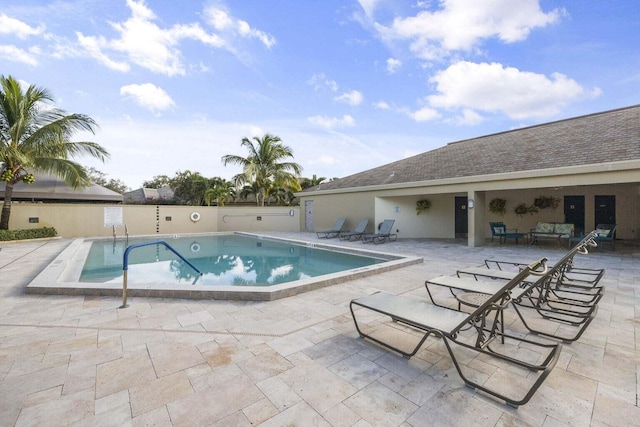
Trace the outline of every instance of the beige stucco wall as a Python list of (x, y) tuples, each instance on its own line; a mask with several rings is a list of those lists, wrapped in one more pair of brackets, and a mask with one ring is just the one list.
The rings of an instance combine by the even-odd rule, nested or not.
[[(116, 226), (116, 234), (122, 237), (125, 233), (125, 225), (130, 235), (177, 234), (229, 231), (299, 231), (299, 208), (281, 207), (258, 208), (254, 207), (230, 208), (157, 205), (61, 204), (29, 203), (13, 203), (10, 221), (10, 229), (22, 229), (42, 227), (54, 227), (61, 237), (89, 237), (112, 236), (113, 226), (105, 226), (106, 209), (122, 209), (122, 225)], [(193, 222), (191, 218), (193, 213), (199, 214), (199, 220)], [(225, 214), (237, 215), (232, 219), (222, 218)], [(30, 223), (28, 218), (37, 218), (39, 223)], [(262, 221), (256, 221), (257, 216), (262, 216)], [(294, 215), (290, 216), (292, 210)]]
[[(314, 197), (305, 198), (306, 201), (312, 201), (313, 205), (312, 231), (328, 230), (332, 228), (338, 217), (346, 217), (345, 229), (353, 229), (361, 218), (369, 218), (370, 222), (367, 228), (367, 232), (373, 232), (376, 223), (374, 222), (375, 206), (375, 202), (371, 195), (367, 193), (351, 193), (349, 194), (337, 194), (330, 198), (324, 197), (319, 197), (317, 201)], [(300, 219), (300, 229), (305, 230), (305, 217), (303, 212)], [(305, 206), (304, 202), (301, 202), (301, 206)]]
[[(503, 221), (511, 228), (516, 228), (521, 232), (528, 232), (539, 221), (564, 222), (563, 197), (568, 196), (585, 196), (585, 229), (592, 229), (596, 227), (594, 199), (596, 195), (616, 195), (616, 221), (618, 225), (617, 237), (621, 239), (640, 240), (640, 182), (618, 184), (557, 186), (551, 187), (534, 187), (534, 178), (525, 178), (524, 181), (512, 182), (513, 189), (504, 189), (504, 183), (497, 185), (482, 183), (464, 185), (457, 183), (439, 186), (390, 189), (337, 194), (301, 194), (301, 206), (308, 200), (313, 200), (313, 231), (329, 229), (338, 217), (346, 216), (353, 227), (360, 217), (369, 217), (376, 225), (386, 219), (395, 219), (394, 229), (398, 229), (399, 238), (453, 238), (455, 234), (455, 197), (468, 197), (476, 199), (476, 208), (469, 211), (469, 223), (470, 243), (475, 246), (482, 243), (485, 237), (490, 237), (489, 221)], [(532, 215), (517, 216), (512, 210), (520, 203), (533, 204), (534, 199), (540, 196), (560, 198), (560, 206), (556, 209), (546, 209)], [(489, 212), (489, 202), (496, 197), (507, 200), (507, 213), (503, 216)], [(430, 210), (416, 216), (415, 203), (422, 198), (430, 199), (432, 205)], [(304, 226), (304, 212), (302, 212), (301, 230)], [(543, 178), (540, 182), (548, 183), (548, 178)]]

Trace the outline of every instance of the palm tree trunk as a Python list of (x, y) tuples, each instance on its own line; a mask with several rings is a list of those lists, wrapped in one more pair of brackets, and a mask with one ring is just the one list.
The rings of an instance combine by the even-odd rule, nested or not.
[(5, 191), (5, 195), (0, 218), (0, 230), (9, 230), (9, 221), (11, 210), (11, 203), (14, 183), (6, 182)]

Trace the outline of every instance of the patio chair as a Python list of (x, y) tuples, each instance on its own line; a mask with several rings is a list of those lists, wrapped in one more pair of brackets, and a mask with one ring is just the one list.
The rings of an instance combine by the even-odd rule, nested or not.
[(395, 220), (385, 219), (381, 224), (377, 233), (365, 234), (362, 235), (362, 239), (363, 243), (373, 242), (374, 244), (383, 243), (388, 240), (389, 241), (395, 241), (397, 238), (397, 234), (392, 234), (392, 230)]
[(340, 240), (357, 240), (362, 238), (366, 231), (366, 227), (368, 226), (369, 222), (369, 218), (362, 218), (358, 223), (353, 231), (341, 231), (338, 236)]
[(515, 239), (516, 246), (520, 238), (524, 238), (528, 235), (525, 233), (518, 233), (518, 229), (508, 229), (504, 223), (500, 222), (490, 222), (491, 233), (492, 237), (492, 243), (494, 237), (499, 237), (499, 244), (506, 243), (507, 238), (511, 238)]
[(332, 229), (328, 230), (322, 231), (317, 232), (317, 237), (320, 238), (333, 238), (337, 237), (342, 230), (346, 221), (346, 218), (338, 218), (334, 225)]
[[(526, 404), (555, 366), (562, 348), (560, 343), (542, 343), (515, 336), (504, 334), (499, 326), (499, 314), (511, 303), (514, 294), (525, 292), (524, 279), (542, 264), (542, 260), (526, 267), (513, 279), (501, 286), (471, 313), (462, 312), (446, 307), (434, 305), (422, 300), (380, 292), (350, 301), (350, 308), (356, 329), (360, 336), (399, 353), (408, 358), (415, 355), (429, 336), (440, 337), (459, 375), (467, 386), (481, 391), (514, 406)], [(494, 360), (504, 366), (504, 372), (509, 372), (513, 369), (525, 369), (538, 374), (525, 378), (518, 373), (513, 375), (528, 383), (523, 396), (512, 397), (493, 387), (475, 381), (465, 374), (453, 350), (454, 346), (464, 348), (477, 355), (482, 355)], [(365, 331), (358, 322), (356, 314), (366, 310), (374, 312), (390, 317), (392, 321), (408, 327), (421, 335), (413, 349), (404, 350), (389, 342), (392, 339), (389, 334), (377, 334), (378, 330)], [(517, 358), (520, 348), (517, 343), (523, 343), (527, 350), (536, 352), (536, 356), (528, 361)], [(380, 325), (379, 320), (375, 319), (367, 329)], [(497, 338), (506, 338), (509, 342), (503, 346)], [(397, 326), (390, 329), (398, 332)], [(469, 339), (468, 334), (474, 335)]]
[(599, 244), (601, 248), (604, 248), (604, 243), (610, 243), (612, 250), (616, 250), (614, 245), (615, 241), (615, 234), (617, 226), (616, 224), (598, 224), (596, 228), (596, 232), (597, 234), (594, 239)]

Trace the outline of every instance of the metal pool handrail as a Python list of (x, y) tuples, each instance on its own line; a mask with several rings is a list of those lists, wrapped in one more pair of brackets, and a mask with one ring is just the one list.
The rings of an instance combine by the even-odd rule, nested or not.
[(201, 277), (203, 273), (193, 264), (178, 252), (170, 245), (166, 242), (162, 240), (156, 240), (154, 241), (146, 242), (134, 244), (127, 247), (124, 252), (123, 259), (123, 304), (118, 308), (124, 308), (128, 307), (127, 302), (127, 287), (128, 261), (129, 252), (134, 249), (140, 247), (161, 244), (171, 251), (176, 255), (188, 265), (194, 269)]

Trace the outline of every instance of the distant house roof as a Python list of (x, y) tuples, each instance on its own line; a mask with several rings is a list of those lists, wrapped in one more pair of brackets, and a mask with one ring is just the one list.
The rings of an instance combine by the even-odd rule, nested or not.
[[(13, 189), (12, 200), (17, 201), (35, 201), (58, 202), (78, 202), (121, 203), (123, 199), (122, 195), (118, 193), (101, 186), (94, 183), (86, 187), (73, 188), (69, 186), (61, 179), (52, 175), (35, 173), (35, 183), (29, 185), (21, 182), (16, 183)], [(0, 181), (0, 199), (4, 198), (6, 183)]]
[(519, 129), (451, 143), (443, 147), (408, 158), (319, 185), (303, 192), (308, 192), (405, 183), (523, 171), (547, 169), (634, 160), (640, 159), (640, 105), (628, 107)]
[(141, 188), (127, 192), (123, 194), (124, 203), (142, 203), (173, 200), (174, 194), (173, 190), (170, 187), (162, 187), (157, 189), (149, 188)]

